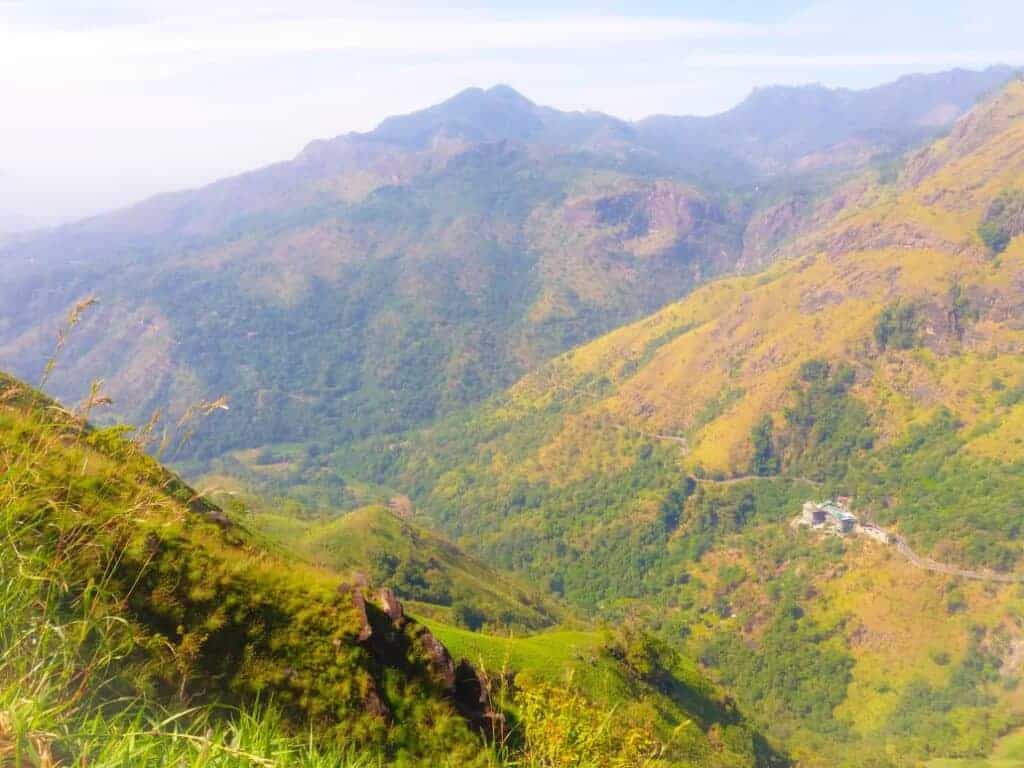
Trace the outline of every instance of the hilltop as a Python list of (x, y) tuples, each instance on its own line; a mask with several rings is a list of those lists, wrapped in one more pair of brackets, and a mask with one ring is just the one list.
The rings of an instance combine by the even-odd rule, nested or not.
[(340, 457), (348, 474), (406, 491), (440, 527), (477, 554), (546, 582), (552, 591), (610, 616), (642, 612), (665, 636), (698, 654), (757, 716), (768, 733), (807, 765), (876, 765), (900, 757), (982, 756), (1024, 717), (1016, 685), (1024, 640), (1019, 587), (925, 572), (875, 541), (798, 535), (787, 525), (806, 500), (852, 495), (856, 513), (898, 532), (915, 552), (955, 566), (1024, 574), (1020, 518), (1021, 445), (1024, 258), (1024, 82), (1018, 80), (965, 115), (944, 138), (909, 156), (896, 172), (869, 172), (848, 181), (814, 207), (802, 232), (783, 247), (778, 261), (759, 274), (716, 280), (656, 313), (560, 356), (487, 403), (399, 441), (363, 444)]
[(539, 630), (567, 620), (567, 611), (544, 593), (530, 589), (515, 579), (476, 560), (436, 534), (400, 517), (384, 505), (372, 505), (342, 513), (334, 518), (308, 519), (281, 511), (253, 510), (244, 519), (273, 540), (284, 544), (316, 565), (338, 573), (349, 580), (368, 575), (372, 582), (392, 589), (415, 614), (442, 620), (452, 625), (498, 632)]

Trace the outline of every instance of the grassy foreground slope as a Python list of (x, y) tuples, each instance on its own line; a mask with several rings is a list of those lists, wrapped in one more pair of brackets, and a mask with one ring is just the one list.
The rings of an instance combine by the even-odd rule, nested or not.
[[(488, 635), (427, 621), (428, 626), (456, 655), (466, 658), (501, 679), (511, 679), (527, 693), (509, 700), (511, 715), (529, 720), (530, 707), (546, 706), (555, 711), (570, 711), (584, 701), (598, 701), (610, 708), (606, 718), (610, 728), (616, 731), (638, 726), (655, 735), (665, 759), (673, 765), (743, 765), (788, 766), (789, 760), (771, 748), (738, 711), (732, 698), (710, 682), (693, 661), (680, 656), (661, 641), (629, 624), (610, 631), (555, 630), (523, 637)], [(548, 731), (548, 738), (556, 741), (561, 737)]]
[[(99, 430), (13, 379), (0, 375), (0, 749), (0, 764), (40, 768), (76, 764), (102, 767), (186, 765), (368, 768), (372, 766), (517, 766), (521, 768), (668, 768), (681, 765), (754, 767), (778, 760), (716, 689), (646, 635), (619, 635), (613, 640), (582, 634), (604, 672), (619, 681), (613, 697), (608, 690), (564, 679), (578, 663), (554, 652), (543, 664), (516, 665), (522, 676), (489, 675), (452, 656), (425, 626), (406, 616), (394, 597), (297, 558), (208, 502), (149, 457), (119, 427)], [(387, 510), (371, 509), (355, 513), (331, 534), (340, 547), (381, 540), (380, 530), (362, 531), (361, 525), (391, 524)], [(455, 651), (468, 656), (467, 632), (435, 623), (437, 630), (464, 644)]]
[[(3, 728), (17, 730), (18, 710), (53, 708), (60, 731), (2, 734), (0, 749), (26, 749), (33, 738), (62, 760), (89, 762), (106, 747), (89, 740), (92, 718), (121, 717), (131, 733), (147, 724), (143, 713), (162, 706), (187, 712), (189, 706), (228, 705), (254, 711), (260, 701), (273, 704), (282, 743), (290, 732), (329, 750), (355, 750), (369, 758), (379, 755), (401, 764), (490, 764), (489, 751), (457, 710), (455, 697), (446, 692), (445, 671), (422, 625), (393, 623), (383, 610), (329, 574), (265, 551), (250, 535), (122, 437), (120, 429), (96, 430), (10, 378), (0, 378), (0, 472), (4, 534), (0, 573), (6, 601), (0, 678), (4, 693)], [(45, 679), (38, 669), (51, 670), (52, 657), (67, 663)], [(70, 627), (70, 633), (49, 631), (54, 625)], [(37, 692), (19, 700), (17, 690)]]
[(937, 756), (986, 756), (998, 737), (1021, 720), (1022, 591), (1018, 585), (960, 579), (916, 570), (895, 551), (875, 542), (827, 540), (799, 536), (787, 524), (805, 499), (852, 494), (856, 511), (902, 533), (917, 551), (965, 568), (1023, 572), (1024, 453), (1024, 82), (1017, 81), (963, 118), (947, 137), (909, 158), (893, 180), (867, 176), (848, 185), (814, 212), (815, 225), (788, 248), (792, 256), (759, 275), (716, 281), (675, 305), (561, 356), (483, 407), (398, 443), (367, 445), (341, 458), (361, 477), (401, 489), (469, 549), (528, 574), (574, 602), (613, 614), (640, 608), (669, 637), (693, 649), (758, 713), (768, 732), (810, 765), (885, 765)]

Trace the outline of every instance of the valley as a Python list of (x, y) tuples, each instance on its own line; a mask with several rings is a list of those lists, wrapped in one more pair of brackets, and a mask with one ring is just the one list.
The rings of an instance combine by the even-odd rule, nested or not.
[[(405, 490), (429, 519), (471, 550), (550, 586), (558, 595), (608, 616), (640, 615), (716, 672), (763, 728), (805, 764), (869, 764), (895, 754), (924, 758), (951, 749), (987, 749), (1020, 718), (1012, 650), (1020, 640), (1020, 477), (1015, 392), (1022, 375), (1018, 288), (1023, 242), (1015, 235), (995, 254), (976, 234), (993, 204), (1017, 184), (1022, 171), (1021, 87), (1018, 82), (974, 112), (950, 136), (909, 158), (902, 176), (888, 186), (866, 177), (850, 182), (819, 228), (795, 239), (791, 253), (760, 274), (711, 282), (677, 304), (561, 356), (484, 405), (390, 446), (369, 441), (338, 455), (345, 472)], [(785, 524), (811, 492), (816, 497), (851, 495), (904, 543), (888, 549), (872, 541), (794, 539)], [(659, 437), (684, 437), (689, 450)], [(964, 577), (996, 573), (989, 582)]]

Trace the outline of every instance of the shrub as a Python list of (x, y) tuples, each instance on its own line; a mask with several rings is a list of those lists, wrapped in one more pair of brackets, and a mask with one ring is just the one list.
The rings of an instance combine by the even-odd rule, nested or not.
[(885, 308), (878, 316), (874, 330), (874, 337), (880, 350), (891, 348), (905, 350), (917, 346), (919, 342), (918, 332), (919, 328), (919, 322), (915, 305), (897, 302)]
[(766, 414), (757, 423), (751, 433), (751, 439), (753, 446), (753, 452), (751, 462), (751, 472), (756, 475), (765, 476), (777, 474), (780, 469), (780, 459), (776, 453), (773, 439), (774, 423), (772, 417)]
[(978, 227), (978, 233), (982, 240), (992, 253), (997, 255), (1001, 253), (1005, 250), (1009, 243), (1011, 236), (1009, 232), (1004, 226), (997, 222), (990, 221), (984, 222)]
[(478, 631), (482, 628), (485, 621), (485, 614), (476, 607), (468, 603), (461, 602), (453, 604), (453, 615), (457, 624), (474, 631)]
[(1004, 191), (991, 203), (977, 229), (978, 235), (993, 255), (998, 255), (1006, 249), (1013, 237), (1024, 233), (1024, 191)]
[(663, 749), (650, 725), (639, 721), (627, 726), (612, 718), (612, 712), (589, 703), (575, 688), (570, 677), (564, 685), (538, 684), (526, 688), (515, 698), (519, 711), (523, 758), (528, 768), (649, 768), (665, 765), (660, 759)]

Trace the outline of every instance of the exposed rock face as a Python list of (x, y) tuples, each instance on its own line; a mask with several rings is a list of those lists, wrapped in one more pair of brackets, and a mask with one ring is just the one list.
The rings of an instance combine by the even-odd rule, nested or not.
[(810, 200), (807, 196), (796, 195), (754, 214), (749, 221), (744, 232), (742, 256), (737, 266), (740, 270), (750, 270), (760, 268), (771, 261), (775, 251), (782, 242), (796, 235), (806, 223), (810, 209)]
[(386, 719), (390, 719), (391, 715), (390, 709), (383, 699), (378, 690), (373, 686), (367, 693), (364, 700), (365, 710), (369, 713)]
[[(389, 588), (378, 590), (376, 602), (367, 602), (362, 585), (345, 585), (339, 587), (340, 593), (350, 593), (360, 626), (357, 640), (376, 660), (382, 667), (401, 668), (409, 663), (408, 650), (416, 644), (440, 689), (450, 700), (461, 716), (487, 736), (499, 737), (504, 734), (505, 716), (491, 705), (490, 681), (465, 658), (456, 664), (447, 649), (428, 629), (417, 626), (405, 616), (403, 605)], [(364, 696), (365, 711), (389, 719), (391, 712), (378, 683), (374, 683)]]
[(411, 520), (416, 510), (410, 498), (404, 495), (398, 495), (391, 498), (388, 503), (389, 508), (395, 516), (403, 520)]
[[(690, 186), (664, 180), (648, 184), (635, 184), (617, 193), (581, 199), (567, 206), (564, 212), (567, 223), (575, 227), (598, 228), (621, 246), (642, 255), (671, 252), (682, 243), (696, 244), (704, 241), (715, 228), (725, 226), (727, 217), (721, 207), (704, 193)], [(720, 249), (708, 248), (705, 255), (713, 261), (724, 259)], [(724, 258), (729, 262), (735, 256), (729, 252)]]
[(466, 659), (461, 659), (455, 669), (455, 680), (454, 703), (460, 714), (486, 735), (501, 739), (505, 732), (505, 716), (492, 706), (490, 692), (490, 682), (485, 674), (471, 665)]
[(450, 693), (455, 692), (456, 676), (454, 662), (447, 649), (429, 630), (425, 630), (420, 637), (420, 642), (443, 688)]
[(912, 250), (931, 250), (954, 252), (958, 249), (958, 244), (945, 240), (929, 229), (909, 222), (895, 223), (876, 221), (867, 225), (847, 227), (830, 236), (823, 244), (823, 248), (834, 258), (865, 250), (882, 250), (888, 248), (898, 248)]
[(215, 507), (213, 507), (206, 512), (206, 517), (223, 529), (226, 530), (232, 528), (234, 524), (230, 517), (220, 509)]
[(403, 607), (390, 588), (382, 588), (379, 593), (379, 599), (385, 613), (396, 627), (400, 628), (404, 626), (406, 622)]
[(361, 592), (354, 589), (352, 593), (354, 606), (360, 623), (360, 631), (357, 637), (358, 642), (364, 643), (371, 639), (374, 631), (367, 612), (367, 605), (364, 597)]

